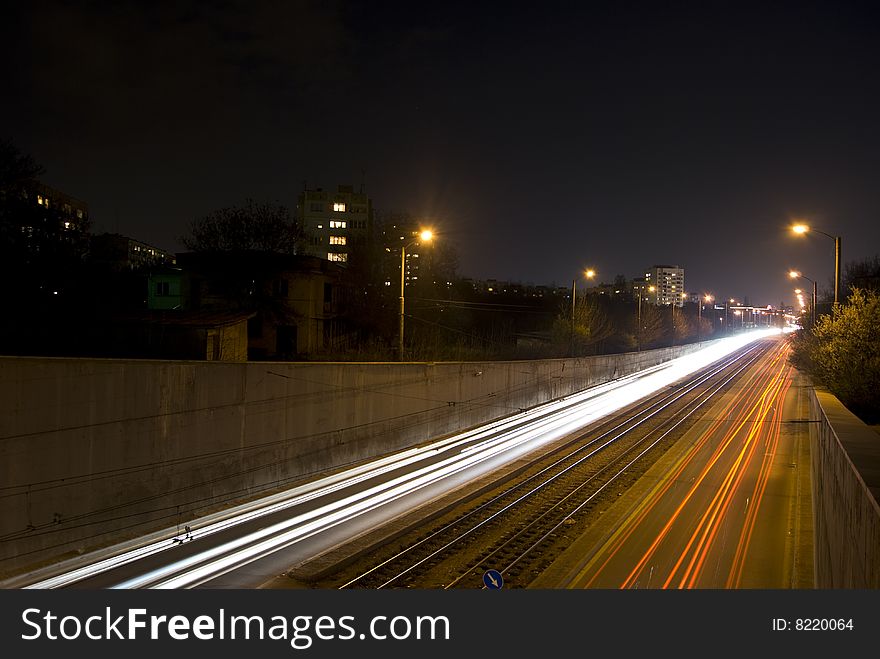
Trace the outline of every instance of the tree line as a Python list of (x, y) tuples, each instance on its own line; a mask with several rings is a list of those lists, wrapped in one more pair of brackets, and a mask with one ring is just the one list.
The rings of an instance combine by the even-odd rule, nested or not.
[[(541, 295), (479, 290), (457, 274), (458, 259), (453, 246), (447, 240), (423, 250), (419, 280), (406, 288), (406, 343), (408, 358), (424, 360), (520, 359), (583, 356), (669, 346), (712, 336), (716, 326), (705, 314), (699, 326), (696, 304), (663, 308), (643, 301), (640, 307), (631, 296), (578, 295), (574, 305), (561, 287), (545, 286)], [(50, 345), (63, 352), (66, 348), (57, 331), (58, 318), (67, 323), (121, 309), (143, 307), (144, 273), (118, 273), (110, 277), (88, 258), (89, 220), (62, 232), (63, 216), (55, 209), (35, 206), (29, 194), (39, 183), (43, 168), (5, 139), (0, 142), (0, 255), (5, 273), (20, 284), (13, 291), (18, 317), (8, 316), (0, 337), (7, 352), (46, 351)], [(246, 199), (243, 204), (215, 210), (193, 220), (179, 238), (188, 251), (212, 255), (224, 264), (221, 284), (236, 307), (280, 318), (286, 313), (272, 294), (257, 295), (251, 289), (256, 274), (264, 278), (277, 259), (233, 258), (232, 254), (300, 254), (306, 235), (298, 217), (283, 205)], [(353, 253), (342, 275), (345, 291), (339, 319), (348, 329), (346, 341), (335, 343), (316, 359), (382, 360), (395, 358), (400, 287), (384, 285), (399, 278), (399, 262), (389, 258), (379, 239)]]

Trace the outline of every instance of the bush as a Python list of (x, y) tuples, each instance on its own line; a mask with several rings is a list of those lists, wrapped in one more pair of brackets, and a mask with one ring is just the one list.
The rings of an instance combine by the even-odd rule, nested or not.
[(876, 292), (853, 289), (849, 299), (832, 316), (822, 315), (812, 330), (801, 330), (793, 335), (791, 364), (813, 376), (814, 380), (828, 388), (836, 396), (854, 413), (868, 423), (880, 423), (880, 341), (877, 337), (880, 329), (880, 296)]

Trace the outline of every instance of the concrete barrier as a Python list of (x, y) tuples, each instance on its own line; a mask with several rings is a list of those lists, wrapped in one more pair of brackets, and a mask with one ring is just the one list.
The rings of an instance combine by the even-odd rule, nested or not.
[(311, 476), (405, 448), (526, 409), (691, 352), (700, 346), (688, 346), (590, 358), (531, 361), (440, 363), (244, 363), (9, 357), (0, 357), (0, 578), (159, 529), (183, 525), (196, 517)]
[(844, 407), (836, 397), (826, 391), (814, 390), (811, 400), (811, 419), (815, 428), (811, 434), (815, 543), (815, 583), (818, 588), (843, 588), (880, 589), (880, 470), (880, 436)]

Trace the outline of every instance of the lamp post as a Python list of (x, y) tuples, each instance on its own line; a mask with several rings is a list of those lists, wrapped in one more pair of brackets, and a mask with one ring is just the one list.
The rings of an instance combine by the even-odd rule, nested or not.
[(701, 339), (701, 331), (702, 327), (701, 320), (701, 315), (703, 303), (704, 299), (708, 303), (714, 298), (708, 294), (703, 297), (705, 298), (700, 298), (698, 308), (698, 343)]
[[(675, 307), (677, 306), (677, 302), (673, 300), (672, 307), (672, 344), (674, 347), (676, 329), (675, 320)], [(684, 310), (683, 307), (685, 301), (687, 297), (687, 293), (683, 291), (680, 295), (681, 304), (682, 308), (682, 315)]]
[(789, 272), (789, 276), (793, 279), (801, 278), (811, 282), (813, 287), (812, 295), (811, 314), (811, 326), (814, 326), (816, 321), (817, 286), (816, 281), (804, 275), (798, 271), (793, 270)]
[[(570, 354), (573, 349), (573, 340), (575, 320), (576, 304), (576, 279), (572, 279), (572, 302), (570, 328)], [(584, 275), (587, 279), (591, 279), (595, 277), (595, 270), (591, 268), (584, 271)]]
[(826, 236), (835, 242), (835, 263), (834, 286), (834, 308), (836, 309), (839, 303), (840, 276), (842, 240), (840, 236), (835, 236), (809, 226), (805, 224), (797, 224), (791, 227), (794, 233), (801, 235), (811, 231)]
[(406, 249), (422, 242), (429, 242), (433, 237), (433, 233), (429, 230), (422, 230), (419, 235), (419, 239), (401, 246), (400, 283), (399, 314), (399, 333), (398, 356), (399, 360), (403, 362), (404, 352), (404, 329), (405, 299), (404, 295), (405, 287), (405, 267)]
[[(638, 314), (637, 342), (637, 349), (640, 353), (641, 345), (641, 335), (642, 331), (641, 316), (641, 307), (642, 299), (644, 292), (643, 287), (639, 287)], [(647, 287), (647, 292), (653, 292), (656, 288), (652, 285)]]
[(806, 306), (803, 299), (803, 291), (799, 288), (795, 289), (794, 289), (799, 305), (800, 303), (801, 310), (803, 310)]

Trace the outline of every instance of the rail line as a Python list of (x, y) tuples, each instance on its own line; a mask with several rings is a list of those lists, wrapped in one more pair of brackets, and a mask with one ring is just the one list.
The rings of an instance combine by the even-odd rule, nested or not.
[[(595, 457), (624, 459), (642, 428), (676, 414), (689, 405), (700, 390), (721, 382), (723, 370), (756, 351), (756, 336), (743, 336), (714, 344), (685, 359), (677, 359), (456, 434), (325, 477), (283, 493), (231, 509), (219, 516), (194, 523), (184, 537), (168, 536), (118, 552), (113, 548), (102, 556), (85, 556), (74, 568), (31, 581), (26, 587), (194, 588), (261, 560), (272, 576), (292, 565), (301, 565), (329, 550), (349, 542), (359, 533), (386, 523), (402, 511), (443, 496), (457, 484), (467, 484), (477, 477), (491, 483), (490, 472), (515, 460), (517, 474), (539, 472), (543, 475), (523, 480), (505, 501), (496, 500), (494, 510), (482, 507), (484, 518), (523, 495), (532, 482), (547, 481), (554, 483), (554, 490), (545, 485), (513, 507), (519, 510), (531, 506), (530, 519), (553, 507), (563, 495), (584, 481), (604, 478)], [(379, 571), (372, 570), (358, 585), (384, 587), (386, 578), (374, 583)], [(481, 530), (497, 529), (501, 513), (481, 526)], [(430, 555), (437, 546), (418, 542)], [(559, 459), (560, 452), (573, 445), (576, 449)], [(498, 531), (492, 539), (482, 533), (480, 539), (497, 542)], [(535, 459), (539, 453), (557, 457)], [(387, 571), (390, 564), (383, 562), (380, 570)], [(621, 410), (630, 410), (622, 422)], [(480, 495), (469, 495), (471, 503)]]
[[(619, 480), (648, 453), (687, 421), (716, 394), (727, 386), (766, 351), (766, 344), (754, 344), (716, 363), (676, 387), (629, 410), (624, 421), (611, 420), (576, 436), (538, 460), (531, 473), (492, 497), (421, 538), (411, 542), (389, 557), (345, 580), (338, 588), (378, 588), (412, 586), (440, 587), (473, 586), (482, 582), (466, 581), (477, 572), (492, 566), (507, 577), (516, 577), (530, 566), (521, 567), (526, 558), (551, 542), (556, 533), (611, 485)], [(443, 572), (444, 561), (454, 555), (458, 564), (469, 563), (468, 567), (452, 576)], [(517, 515), (517, 530), (511, 533), (509, 519)]]

